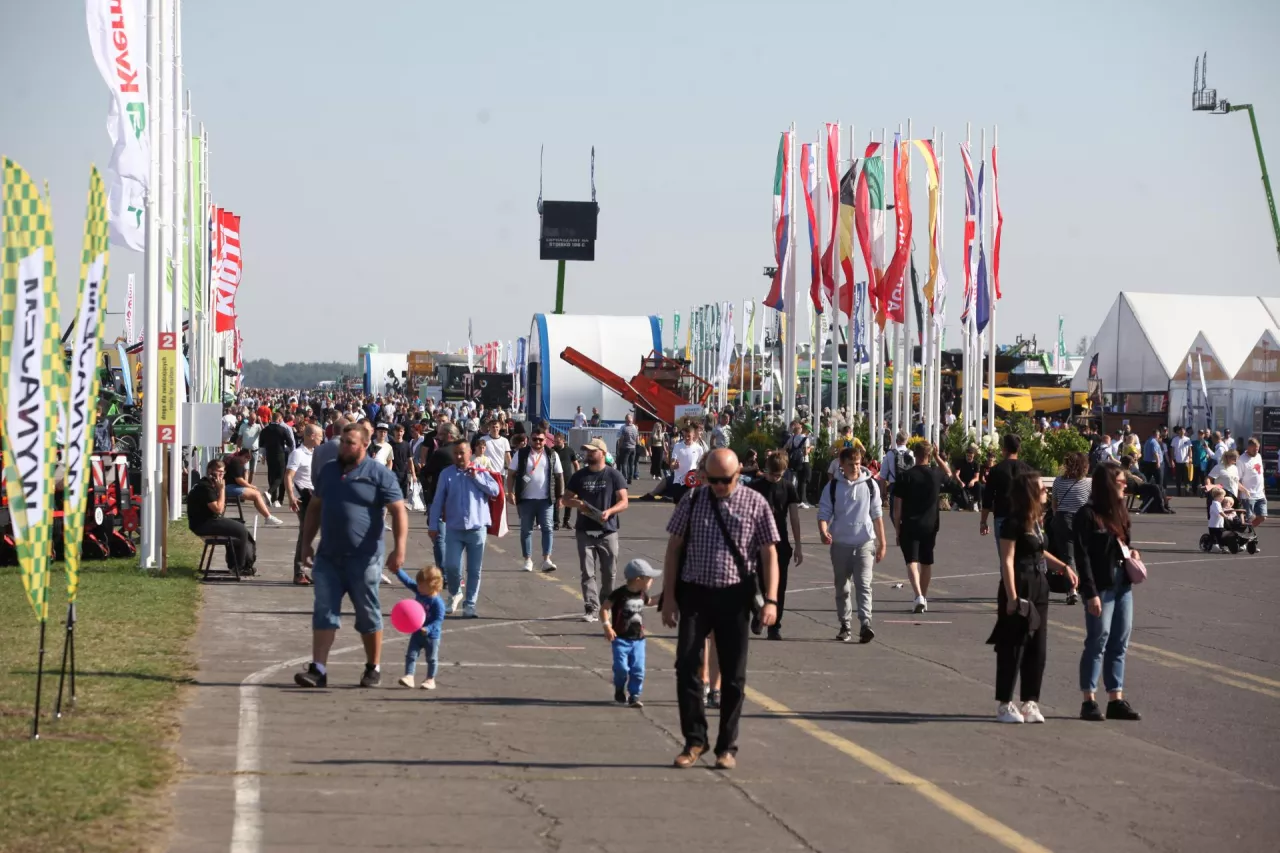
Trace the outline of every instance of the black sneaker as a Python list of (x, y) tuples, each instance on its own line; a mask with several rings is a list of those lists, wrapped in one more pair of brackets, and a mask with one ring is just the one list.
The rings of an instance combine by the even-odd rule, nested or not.
[(875, 633), (869, 624), (866, 624), (861, 627), (859, 635), (859, 642), (863, 644), (869, 643), (875, 638)]
[(620, 687), (615, 689), (614, 698), (614, 702), (621, 704), (626, 702), (627, 700), (624, 689)]
[(776, 625), (768, 627), (767, 640), (779, 641), (783, 639), (780, 632), (780, 626)]
[(841, 624), (839, 632), (835, 637), (836, 641), (845, 642), (849, 642), (851, 639), (851, 632), (849, 626), (846, 624)]
[(1113, 720), (1119, 720), (1138, 721), (1142, 719), (1140, 713), (1133, 709), (1127, 700), (1121, 699), (1109, 700), (1106, 710), (1106, 719)]
[(1076, 592), (1072, 592), (1068, 594), (1065, 603), (1068, 605), (1074, 605), (1078, 604), (1079, 600), (1079, 596)]
[(1097, 702), (1092, 700), (1087, 700), (1082, 703), (1080, 715), (1081, 720), (1096, 722), (1105, 720), (1104, 716)]
[(638, 695), (634, 695), (629, 698), (627, 703), (629, 707), (637, 709), (643, 708), (643, 703)]
[(709, 691), (706, 701), (706, 708), (711, 709), (718, 709), (721, 705), (721, 691), (717, 689), (713, 689)]
[(315, 663), (310, 663), (306, 672), (300, 672), (295, 674), (294, 679), (297, 686), (305, 688), (323, 688), (327, 687), (327, 675), (320, 672)]
[(366, 664), (363, 675), (358, 685), (363, 688), (370, 688), (379, 686), (381, 682), (381, 672), (373, 666)]

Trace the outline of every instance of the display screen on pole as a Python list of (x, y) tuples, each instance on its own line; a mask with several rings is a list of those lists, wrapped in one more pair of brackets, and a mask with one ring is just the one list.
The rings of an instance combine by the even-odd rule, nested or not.
[(574, 260), (593, 261), (597, 225), (598, 205), (594, 202), (543, 201), (542, 206), (540, 241), (540, 260)]

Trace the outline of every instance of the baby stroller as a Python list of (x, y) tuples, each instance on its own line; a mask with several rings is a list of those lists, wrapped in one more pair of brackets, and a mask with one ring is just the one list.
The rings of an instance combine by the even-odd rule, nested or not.
[[(1258, 537), (1254, 529), (1245, 522), (1241, 514), (1237, 513), (1225, 519), (1220, 542), (1223, 549), (1237, 555), (1242, 548), (1252, 555), (1258, 550)], [(1207, 532), (1201, 536), (1199, 543), (1200, 549), (1205, 552), (1210, 552), (1213, 544), (1212, 536)]]

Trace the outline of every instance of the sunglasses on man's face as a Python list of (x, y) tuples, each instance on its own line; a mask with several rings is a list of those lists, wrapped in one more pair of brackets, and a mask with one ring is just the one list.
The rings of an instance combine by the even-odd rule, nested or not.
[(705, 477), (707, 483), (713, 485), (728, 485), (732, 483), (736, 476), (736, 475), (724, 476), (725, 477), (709, 476), (709, 475)]

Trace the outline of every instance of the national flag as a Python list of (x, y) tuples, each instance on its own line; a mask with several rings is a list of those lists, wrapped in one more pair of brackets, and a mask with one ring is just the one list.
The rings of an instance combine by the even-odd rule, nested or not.
[(998, 186), (997, 150), (994, 145), (992, 149), (993, 187), (993, 192), (996, 220), (993, 244), (993, 255), (992, 260), (994, 293), (997, 300), (1002, 297), (1000, 282), (1000, 262), (1001, 238), (1003, 218), (1000, 206)]
[(773, 190), (773, 223), (775, 258), (776, 265), (769, 291), (764, 303), (778, 312), (784, 309), (784, 286), (789, 267), (790, 203), (790, 164), (792, 133), (786, 130), (781, 136), (777, 157)]
[(960, 144), (960, 148), (965, 174), (966, 193), (965, 200), (964, 259), (965, 284), (964, 293), (964, 301), (961, 316), (962, 323), (967, 323), (974, 308), (974, 293), (973, 284), (975, 277), (973, 243), (976, 232), (976, 223), (975, 219), (977, 206), (974, 182), (974, 176), (968, 141)]
[(939, 267), (939, 235), (938, 231), (940, 196), (940, 169), (932, 141), (928, 140), (915, 140), (915, 144), (924, 156), (927, 170), (929, 209), (930, 258), (929, 274), (924, 287), (924, 297), (932, 313), (934, 309), (935, 292)]
[(979, 332), (984, 331), (990, 320), (990, 310), (991, 296), (989, 292), (985, 251), (983, 197), (985, 174), (985, 161), (979, 167), (977, 190), (977, 212), (978, 260), (975, 280), (976, 300), (976, 324)]
[(826, 173), (828, 196), (828, 213), (829, 221), (826, 248), (820, 264), (827, 305), (836, 306), (835, 260), (833, 256), (841, 224), (840, 203), (841, 190), (838, 169), (838, 160), (840, 148), (840, 132), (838, 123), (826, 123)]
[[(844, 285), (840, 292), (840, 311), (851, 317), (854, 303), (853, 238), (856, 178), (858, 162), (854, 161), (839, 182), (837, 196), (838, 202), (838, 217), (833, 216), (833, 227), (837, 231), (838, 262), (844, 274)], [(831, 260), (832, 246), (829, 244), (823, 261), (824, 285), (829, 293), (835, 290), (835, 267)]]
[(812, 144), (806, 143), (801, 145), (800, 175), (803, 191), (803, 196), (808, 219), (811, 269), (810, 298), (819, 315), (823, 310), (820, 292), (821, 277), (820, 266), (819, 239), (814, 198), (817, 188), (817, 170), (816, 155)]
[(885, 318), (897, 323), (905, 323), (905, 298), (904, 289), (911, 242), (912, 223), (907, 176), (907, 164), (909, 160), (909, 144), (901, 142), (900, 134), (895, 133), (894, 155), (895, 215), (897, 233), (895, 252), (881, 284), (880, 301), (880, 311), (877, 320), (883, 329)]
[(855, 189), (855, 226), (868, 277), (867, 299), (870, 311), (874, 314), (878, 309), (878, 290), (883, 271), (880, 266), (882, 255), (884, 220), (883, 175), (883, 158), (876, 153), (882, 144), (874, 142), (869, 144), (864, 153), (863, 167), (858, 177)]

